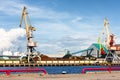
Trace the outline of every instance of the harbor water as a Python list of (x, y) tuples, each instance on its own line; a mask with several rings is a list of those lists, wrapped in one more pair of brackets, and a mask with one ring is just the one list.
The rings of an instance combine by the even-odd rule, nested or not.
[[(27, 69), (38, 68), (42, 68), (46, 70), (48, 74), (60, 74), (64, 73), (71, 74), (81, 74), (83, 68), (99, 68), (110, 67), (108, 66), (45, 66), (41, 67), (0, 67), (0, 70), (5, 70), (18, 69)], [(117, 67), (118, 67), (118, 66), (117, 65)]]

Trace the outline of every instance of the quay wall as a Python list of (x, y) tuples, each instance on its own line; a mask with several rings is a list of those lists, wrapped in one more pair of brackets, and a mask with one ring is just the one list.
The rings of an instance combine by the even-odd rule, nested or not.
[(2, 61), (0, 61), (0, 66), (5, 66), (3, 67), (8, 66), (83, 66), (87, 65), (85, 66), (96, 65), (105, 65), (103, 66), (112, 65), (120, 65), (120, 63), (116, 62), (113, 62), (112, 64), (102, 61), (66, 61), (68, 60), (64, 61), (58, 61), (60, 60), (54, 61), (38, 61), (35, 63), (26, 63), (18, 61), (6, 60)]

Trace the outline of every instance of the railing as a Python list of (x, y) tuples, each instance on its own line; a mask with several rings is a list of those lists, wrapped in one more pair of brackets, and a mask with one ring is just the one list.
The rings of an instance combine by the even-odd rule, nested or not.
[(116, 71), (120, 70), (120, 67), (108, 67), (106, 68), (83, 68), (82, 70), (82, 74), (86, 73), (86, 71), (108, 71), (110, 74), (111, 72), (112, 71), (118, 70)]
[(46, 70), (44, 69), (14, 69), (12, 70), (0, 70), (0, 72), (6, 72), (6, 76), (7, 74), (9, 76), (11, 72), (44, 72), (42, 73), (47, 74)]

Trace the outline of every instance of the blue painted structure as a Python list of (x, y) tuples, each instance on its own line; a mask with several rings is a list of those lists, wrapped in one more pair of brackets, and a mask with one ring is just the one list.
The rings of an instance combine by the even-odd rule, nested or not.
[[(104, 46), (102, 44), (94, 43), (88, 48), (83, 50), (80, 50), (81, 51), (73, 52), (73, 53), (71, 53), (72, 55), (79, 54), (79, 53), (83, 53), (81, 55), (87, 56), (87, 55), (91, 55), (95, 57), (101, 57), (101, 53), (100, 52), (102, 52), (100, 51), (102, 47), (107, 55), (108, 52), (107, 48)], [(95, 54), (93, 55), (93, 54)], [(95, 56), (94, 55), (95, 55)]]

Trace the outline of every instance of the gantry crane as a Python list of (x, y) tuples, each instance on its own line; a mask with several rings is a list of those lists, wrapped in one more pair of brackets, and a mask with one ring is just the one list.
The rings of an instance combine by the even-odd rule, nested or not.
[(119, 63), (120, 59), (116, 53), (115, 52), (119, 50), (120, 50), (119, 46), (116, 46), (115, 44), (114, 35), (111, 30), (110, 28), (110, 24), (107, 18), (105, 18), (104, 21), (104, 29), (105, 41), (105, 45), (108, 50), (108, 52), (106, 56), (105, 61), (111, 62), (116, 61), (118, 61)]
[(27, 11), (25, 6), (22, 11), (22, 14), (20, 22), (20, 28), (22, 25), (23, 19), (24, 21), (26, 33), (27, 43), (27, 50), (26, 55), (27, 61), (28, 63), (36, 61), (33, 59), (36, 57), (40, 59), (40, 54), (39, 56), (35, 49), (36, 46), (37, 48), (37, 42), (34, 42), (32, 41), (33, 35), (32, 33), (34, 33), (32, 32), (36, 30), (35, 27), (32, 26), (30, 21), (30, 17), (28, 16), (28, 12)]

